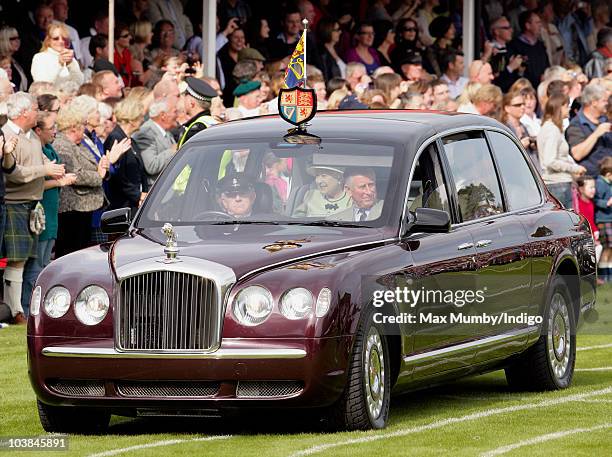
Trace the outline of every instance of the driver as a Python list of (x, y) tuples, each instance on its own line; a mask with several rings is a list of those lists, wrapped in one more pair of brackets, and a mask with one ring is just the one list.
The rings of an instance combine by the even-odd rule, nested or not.
[(237, 218), (245, 218), (251, 216), (253, 205), (256, 199), (256, 195), (253, 182), (243, 173), (236, 173), (231, 175), (226, 176), (218, 182), (218, 202), (223, 211), (230, 216)]

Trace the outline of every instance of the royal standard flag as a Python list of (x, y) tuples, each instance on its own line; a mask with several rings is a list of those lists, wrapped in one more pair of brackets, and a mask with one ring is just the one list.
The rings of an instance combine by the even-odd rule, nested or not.
[(306, 57), (305, 52), (306, 30), (304, 30), (303, 34), (298, 42), (289, 62), (285, 75), (283, 88), (288, 89), (296, 87), (305, 87), (306, 83), (305, 70), (305, 63)]

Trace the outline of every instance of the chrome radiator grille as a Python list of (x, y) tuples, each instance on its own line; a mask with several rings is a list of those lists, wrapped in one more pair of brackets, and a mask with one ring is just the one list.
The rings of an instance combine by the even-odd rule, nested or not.
[(202, 351), (211, 350), (219, 344), (219, 325), (221, 317), (215, 284), (212, 280), (187, 273), (168, 271), (156, 271), (126, 278), (121, 282), (119, 291), (118, 348), (124, 350), (171, 350)]

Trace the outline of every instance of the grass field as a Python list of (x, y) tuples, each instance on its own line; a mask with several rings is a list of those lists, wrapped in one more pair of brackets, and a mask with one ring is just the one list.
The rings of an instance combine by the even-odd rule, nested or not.
[[(612, 286), (599, 289), (598, 302), (598, 318), (583, 327), (578, 337), (577, 369), (572, 388), (562, 391), (543, 393), (510, 393), (501, 371), (395, 398), (392, 403), (390, 424), (384, 431), (324, 434), (298, 414), (279, 417), (266, 416), (244, 417), (237, 421), (220, 419), (198, 420), (113, 418), (108, 434), (103, 436), (70, 436), (69, 451), (45, 452), (21, 452), (16, 455), (57, 455), (109, 457), (114, 455), (151, 456), (294, 457), (309, 455), (326, 456), (432, 456), (436, 455), (469, 456), (518, 455), (541, 456), (603, 456), (612, 454)], [(0, 437), (44, 435), (36, 411), (35, 398), (27, 376), (24, 326), (0, 330), (2, 362), (0, 369)], [(11, 452), (0, 450), (0, 456)]]

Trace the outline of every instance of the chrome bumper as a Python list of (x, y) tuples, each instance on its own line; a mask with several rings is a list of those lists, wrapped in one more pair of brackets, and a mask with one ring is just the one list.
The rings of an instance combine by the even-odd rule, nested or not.
[(57, 346), (53, 347), (43, 347), (42, 354), (47, 357), (70, 358), (92, 358), (115, 359), (197, 359), (220, 360), (263, 359), (300, 359), (306, 357), (306, 351), (302, 349), (289, 348), (275, 349), (220, 349), (214, 352), (204, 353), (150, 352), (120, 352), (112, 348), (89, 348)]

